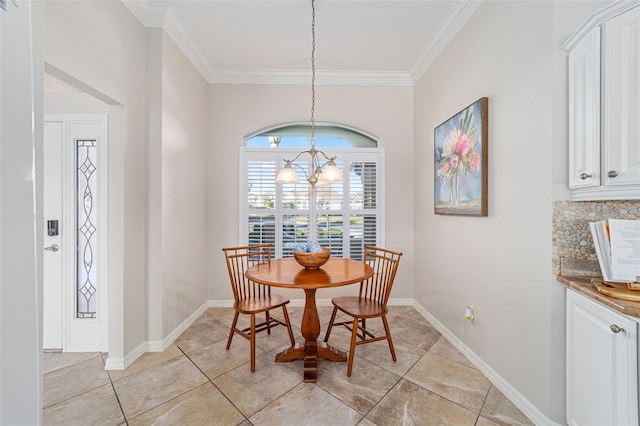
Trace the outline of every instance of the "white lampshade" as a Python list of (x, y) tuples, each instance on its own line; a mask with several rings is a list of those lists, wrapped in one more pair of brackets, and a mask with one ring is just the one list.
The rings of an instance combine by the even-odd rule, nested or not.
[(330, 161), (324, 169), (322, 173), (319, 178), (319, 181), (336, 182), (340, 182), (344, 181), (342, 173), (338, 167), (337, 167), (333, 161)]
[(299, 181), (297, 174), (292, 168), (290, 163), (287, 163), (278, 173), (275, 180), (276, 183), (298, 183)]
[(326, 186), (330, 184), (331, 182), (322, 178), (322, 176), (319, 176), (317, 181), (315, 184), (316, 187), (321, 186)]

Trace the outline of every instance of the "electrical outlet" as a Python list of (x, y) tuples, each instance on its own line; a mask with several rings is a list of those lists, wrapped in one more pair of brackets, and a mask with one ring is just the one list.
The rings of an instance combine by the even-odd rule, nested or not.
[(477, 316), (476, 315), (476, 308), (470, 305), (468, 305), (465, 310), (465, 316), (466, 320), (470, 321), (470, 322), (475, 324)]

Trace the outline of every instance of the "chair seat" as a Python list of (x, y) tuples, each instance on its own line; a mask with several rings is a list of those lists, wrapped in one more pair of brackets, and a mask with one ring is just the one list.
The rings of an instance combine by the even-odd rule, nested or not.
[(370, 299), (362, 298), (355, 296), (346, 296), (344, 297), (337, 297), (332, 299), (332, 303), (342, 311), (353, 317), (366, 318), (378, 317), (386, 314), (387, 310), (386, 305)]
[(269, 297), (253, 297), (242, 300), (234, 304), (234, 308), (238, 311), (245, 314), (258, 313), (280, 307), (289, 303), (290, 299), (286, 297), (278, 295), (273, 295)]

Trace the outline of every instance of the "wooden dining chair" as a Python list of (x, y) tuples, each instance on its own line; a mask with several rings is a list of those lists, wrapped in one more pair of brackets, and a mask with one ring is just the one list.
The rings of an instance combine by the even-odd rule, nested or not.
[[(271, 328), (280, 325), (286, 326), (292, 346), (295, 342), (286, 306), (290, 302), (289, 298), (278, 295), (271, 295), (271, 287), (256, 283), (246, 278), (244, 273), (249, 268), (260, 263), (271, 263), (271, 244), (261, 244), (257, 245), (223, 248), (225, 256), (234, 298), (234, 316), (227, 342), (226, 350), (229, 349), (233, 338), (236, 333), (248, 339), (251, 347), (251, 371), (255, 372), (255, 334), (266, 330), (271, 335)], [(250, 314), (250, 327), (242, 329), (237, 328), (239, 314)], [(277, 308), (281, 308), (284, 316), (284, 322), (271, 316), (270, 311)], [(265, 312), (265, 321), (256, 324), (256, 315)]]
[[(352, 332), (348, 363), (347, 376), (351, 376), (356, 345), (379, 341), (387, 339), (393, 361), (397, 361), (386, 315), (388, 311), (387, 304), (393, 284), (402, 253), (372, 246), (364, 245), (363, 261), (373, 268), (373, 276), (360, 283), (359, 296), (336, 297), (331, 300), (334, 307), (324, 340), (324, 343), (328, 341), (333, 325), (343, 325)], [(378, 318), (382, 319), (385, 335), (376, 336), (373, 331), (367, 328), (367, 319)], [(338, 311), (351, 316), (354, 320), (335, 322)]]

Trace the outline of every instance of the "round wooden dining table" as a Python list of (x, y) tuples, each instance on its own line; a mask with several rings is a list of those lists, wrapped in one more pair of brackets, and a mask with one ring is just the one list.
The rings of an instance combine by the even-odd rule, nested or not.
[(275, 362), (286, 362), (300, 359), (304, 359), (304, 382), (315, 382), (317, 378), (317, 358), (335, 361), (346, 361), (347, 357), (345, 352), (325, 342), (318, 342), (318, 337), (320, 333), (320, 323), (316, 305), (316, 289), (342, 286), (360, 282), (372, 276), (373, 272), (372, 268), (363, 262), (345, 258), (330, 258), (327, 263), (317, 269), (306, 269), (297, 263), (295, 258), (273, 259), (268, 263), (258, 264), (246, 270), (245, 275), (248, 279), (264, 285), (285, 288), (296, 288), (303, 289), (305, 293), (305, 303), (301, 326), (301, 331), (305, 341), (304, 345), (298, 343), (279, 353), (276, 357)]

